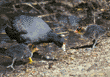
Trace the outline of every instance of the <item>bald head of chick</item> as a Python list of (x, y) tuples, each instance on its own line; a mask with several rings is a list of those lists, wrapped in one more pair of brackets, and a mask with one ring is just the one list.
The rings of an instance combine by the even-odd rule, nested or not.
[(79, 34), (82, 35), (86, 32), (85, 31), (82, 27), (78, 27), (74, 32)]

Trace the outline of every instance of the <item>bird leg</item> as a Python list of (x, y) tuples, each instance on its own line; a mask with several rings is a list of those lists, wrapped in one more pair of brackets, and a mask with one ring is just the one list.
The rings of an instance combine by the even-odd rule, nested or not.
[(86, 48), (87, 51), (90, 51), (92, 49)]
[(93, 43), (92, 49), (94, 48), (98, 48), (95, 46), (97, 44), (97, 40), (94, 40)]
[(91, 49), (88, 49), (86, 48), (87, 51), (89, 51), (95, 48), (97, 48), (95, 45), (97, 44), (97, 40), (94, 39), (93, 41), (93, 45)]
[(66, 51), (66, 44), (64, 42), (62, 47), (63, 51)]
[(14, 71), (15, 70), (13, 66), (14, 62), (16, 59), (17, 58), (14, 58), (11, 65), (7, 66), (7, 68), (11, 67)]

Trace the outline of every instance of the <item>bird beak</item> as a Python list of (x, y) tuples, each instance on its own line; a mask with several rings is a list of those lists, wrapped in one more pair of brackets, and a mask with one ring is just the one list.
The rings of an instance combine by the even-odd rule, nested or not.
[(63, 51), (66, 51), (66, 42), (65, 44), (64, 42), (62, 47)]
[(76, 30), (73, 32), (78, 33), (78, 31)]
[(39, 50), (36, 46), (35, 50), (38, 51)]
[(102, 12), (106, 11), (104, 10), (106, 9), (101, 9)]

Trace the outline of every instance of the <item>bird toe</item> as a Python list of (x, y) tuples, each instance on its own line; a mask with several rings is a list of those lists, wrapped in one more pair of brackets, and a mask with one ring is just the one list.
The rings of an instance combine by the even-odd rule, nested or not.
[(13, 66), (14, 65), (10, 65), (6, 67), (9, 68), (13, 68), (11, 69), (15, 70)]
[(35, 62), (36, 61), (31, 61), (30, 63), (30, 61), (27, 63), (31, 64)]
[(92, 50), (90, 48), (86, 48), (87, 52), (88, 51)]

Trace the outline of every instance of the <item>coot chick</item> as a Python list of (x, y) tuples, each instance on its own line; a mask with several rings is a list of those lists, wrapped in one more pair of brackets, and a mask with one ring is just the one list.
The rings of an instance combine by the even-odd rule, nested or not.
[(90, 40), (93, 40), (93, 44), (92, 48), (95, 48), (95, 46), (97, 42), (98, 39), (106, 33), (106, 30), (101, 26), (97, 25), (93, 24), (95, 25), (91, 25), (87, 26), (86, 30), (85, 31), (82, 27), (78, 27), (77, 30), (73, 31), (76, 33), (80, 34), (82, 38)]

